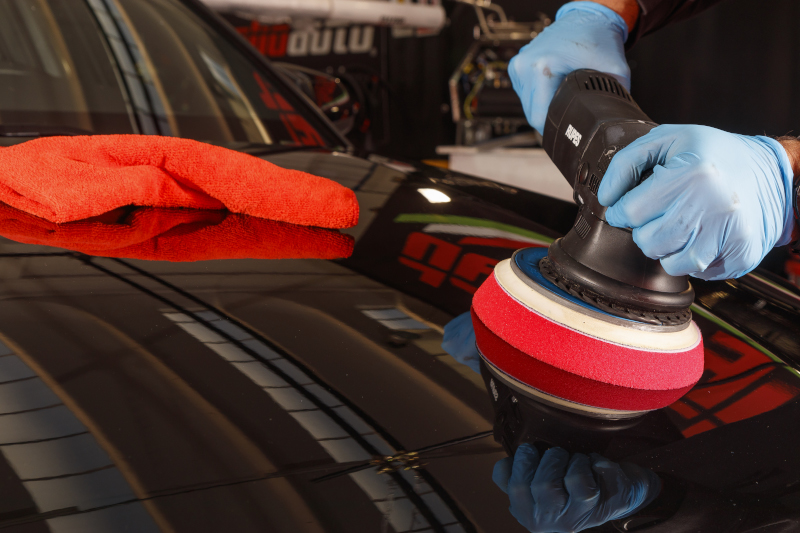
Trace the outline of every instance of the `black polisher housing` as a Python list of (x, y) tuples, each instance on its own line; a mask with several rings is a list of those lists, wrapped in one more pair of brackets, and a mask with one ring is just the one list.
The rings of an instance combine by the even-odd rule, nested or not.
[(605, 220), (606, 208), (598, 203), (597, 192), (610, 162), (617, 152), (657, 126), (637, 105), (626, 90), (611, 76), (594, 70), (578, 70), (568, 75), (550, 104), (543, 136), (545, 150), (572, 187), (579, 212), (575, 224), (566, 236), (554, 242), (540, 265), (543, 274), (564, 290), (612, 314), (645, 322), (668, 325), (685, 323), (691, 319), (689, 308), (694, 298), (694, 292), (686, 276), (677, 277), (666, 274), (659, 261), (646, 257), (634, 242), (631, 230), (612, 227)]

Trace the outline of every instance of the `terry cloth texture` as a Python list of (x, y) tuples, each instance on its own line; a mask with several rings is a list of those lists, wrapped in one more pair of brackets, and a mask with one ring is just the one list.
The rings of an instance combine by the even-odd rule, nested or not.
[[(622, 387), (647, 390), (672, 390), (694, 385), (702, 375), (704, 359), (703, 344), (698, 334), (698, 343), (680, 350), (661, 351), (637, 348), (611, 342), (584, 334), (547, 318), (524, 306), (503, 289), (492, 274), (473, 296), (473, 310), (485, 326), (502, 339), (528, 356), (570, 373), (589, 379)], [(484, 353), (497, 367), (526, 383), (526, 376), (519, 376), (505, 367), (506, 361), (492, 359), (494, 354)]]
[(284, 169), (253, 156), (187, 139), (138, 135), (109, 135), (102, 136), (46, 137), (0, 149), (0, 202), (53, 222), (62, 223), (93, 217), (126, 205), (169, 208), (222, 209), (267, 219), (308, 226), (343, 228), (354, 226), (358, 219), (358, 206), (354, 192), (330, 180), (299, 171)]
[(348, 257), (352, 253), (354, 242), (352, 237), (333, 230), (296, 225), (222, 211), (146, 208), (121, 208), (98, 217), (62, 224), (52, 223), (0, 203), (0, 235), (18, 242), (62, 248), (97, 256), (180, 262), (219, 259), (249, 258), (258, 259), (310, 258), (333, 259)]

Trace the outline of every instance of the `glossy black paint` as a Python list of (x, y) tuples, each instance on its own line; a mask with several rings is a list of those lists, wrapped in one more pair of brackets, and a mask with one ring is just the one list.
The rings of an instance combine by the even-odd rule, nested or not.
[[(324, 150), (231, 145), (282, 166), (327, 177), (355, 190), (363, 213), (358, 226), (347, 231), (357, 239), (353, 257), (339, 261), (250, 259), (177, 262), (103, 258), (0, 238), (0, 529), (15, 531), (271, 531), (524, 532), (508, 511), (508, 499), (491, 481), (492, 466), (505, 452), (491, 437), (495, 416), (482, 378), (441, 350), (442, 326), (469, 307), (471, 295), (495, 265), (520, 246), (546, 245), (572, 227), (576, 206), (492, 182), (441, 170), (379, 159), (366, 160)], [(613, 460), (628, 459), (658, 471), (672, 488), (668, 519), (660, 524), (637, 518), (648, 531), (754, 531), (772, 525), (771, 532), (796, 529), (795, 513), (800, 507), (800, 460), (795, 452), (800, 388), (796, 373), (781, 365), (798, 366), (798, 291), (764, 275), (727, 283), (699, 283), (695, 317), (705, 336), (707, 367), (703, 382), (679, 402), (594, 446)], [(198, 2), (184, 2), (256, 64), (269, 68), (267, 61)], [(348, 145), (311, 105), (316, 125)], [(434, 189), (450, 200), (433, 204), (423, 189)], [(375, 466), (345, 475), (333, 475), (375, 460)], [(460, 441), (416, 456), (402, 453)], [(628, 523), (606, 525), (607, 530), (634, 527)], [(25, 140), (3, 137), (3, 146)]]
[[(512, 231), (515, 238), (546, 241), (560, 234), (535, 220), (552, 218), (571, 207), (521, 191), (436, 169), (391, 166), (339, 154), (306, 151), (267, 157), (274, 163), (327, 176), (355, 189), (363, 210), (354, 256), (345, 260), (232, 260), (177, 263), (101, 258), (3, 240), (0, 249), (0, 339), (12, 355), (0, 358), (0, 378), (5, 375), (3, 360), (19, 359), (31, 372), (0, 384), (0, 451), (5, 456), (1, 524), (13, 530), (59, 530), (72, 522), (87, 531), (97, 530), (100, 517), (117, 530), (148, 531), (524, 531), (507, 511), (507, 498), (490, 480), (492, 465), (505, 454), (490, 436), (423, 455), (420, 469), (380, 475), (373, 469), (318, 482), (312, 480), (371, 459), (493, 430), (494, 415), (481, 377), (441, 352), (441, 327), (470, 304), (470, 288), (479, 285), (494, 261), (510, 256), (518, 242), (486, 230)], [(701, 384), (682, 406), (653, 413), (597, 451), (617, 460), (629, 458), (680, 480), (684, 500), (673, 519), (648, 531), (681, 531), (674, 524), (743, 523), (742, 508), (749, 520), (790, 519), (800, 467), (793, 452), (800, 387), (794, 374), (773, 365), (751, 376), (754, 380), (716, 404), (704, 407)], [(796, 310), (745, 281), (699, 285), (697, 319), (708, 345), (725, 362), (745, 365), (762, 353), (750, 345), (768, 346), (775, 356), (793, 364)], [(438, 287), (419, 280), (423, 272), (398, 261), (403, 257), (444, 274)], [(524, 216), (503, 207), (502, 199), (525, 204), (525, 196), (547, 209)], [(417, 190), (435, 187), (452, 201), (433, 205)], [(407, 243), (414, 235), (431, 238), (422, 256)], [(713, 380), (727, 368), (714, 363), (704, 379)], [(432, 257), (448, 245), (452, 265)], [(464, 257), (479, 258), (470, 271), (458, 269)], [(740, 385), (736, 380), (716, 388), (723, 396)], [(739, 422), (722, 412), (731, 406), (744, 413)], [(692, 434), (706, 420), (720, 426)], [(797, 293), (783, 286), (783, 300)], [(682, 416), (689, 408), (698, 411), (696, 418)], [(768, 339), (756, 338), (756, 330), (768, 333)]]

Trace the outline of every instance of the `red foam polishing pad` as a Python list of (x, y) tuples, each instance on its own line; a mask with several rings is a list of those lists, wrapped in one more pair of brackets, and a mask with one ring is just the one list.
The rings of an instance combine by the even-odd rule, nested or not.
[[(692, 386), (699, 380), (703, 370), (703, 345), (697, 326), (692, 322), (684, 332), (655, 333), (628, 328), (565, 309), (556, 302), (543, 296), (537, 296), (539, 305), (549, 307), (542, 312), (520, 302), (537, 301), (532, 294), (522, 294), (528, 287), (520, 289), (509, 273), (511, 268), (501, 263), (473, 297), (473, 309), (476, 316), (476, 332), (482, 325), (517, 351), (482, 352), (495, 366), (521, 381), (530, 384), (538, 379), (533, 362), (521, 365), (520, 358), (524, 356), (578, 377), (605, 384), (645, 391), (680, 391)], [(505, 286), (511, 286), (520, 293), (517, 297), (510, 295)], [(571, 323), (567, 325), (548, 317), (545, 313)], [(547, 387), (541, 384), (535, 387), (547, 392)], [(504, 284), (498, 283), (498, 275), (502, 278)]]
[(491, 362), (510, 376), (515, 376), (520, 381), (545, 393), (581, 404), (608, 409), (627, 411), (644, 411), (662, 408), (675, 402), (691, 389), (691, 385), (680, 389), (660, 390), (650, 390), (622, 387), (585, 378), (557, 368), (528, 355), (504, 341), (492, 332), (476, 315), (473, 308), (472, 315), (477, 344), (482, 354), (491, 358)]

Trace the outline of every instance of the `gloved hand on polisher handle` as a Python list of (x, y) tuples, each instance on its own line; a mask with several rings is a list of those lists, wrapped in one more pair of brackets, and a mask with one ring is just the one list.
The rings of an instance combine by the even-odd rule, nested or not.
[(511, 514), (532, 533), (570, 533), (601, 525), (609, 521), (629, 516), (649, 505), (660, 493), (662, 485), (660, 478), (650, 470), (631, 463), (615, 463), (597, 454), (588, 455), (577, 453), (571, 455), (562, 448), (550, 448), (541, 458), (536, 448), (528, 444), (522, 444), (518, 448), (513, 459), (505, 458), (496, 463), (493, 474), (493, 481), (509, 496)]
[(630, 69), (625, 58), (624, 44), (628, 34), (628, 27), (624, 19), (616, 12), (595, 2), (578, 1), (565, 4), (557, 12), (555, 22), (546, 28), (519, 52), (509, 63), (508, 70), (514, 89), (520, 97), (527, 120), (538, 132), (543, 133), (546, 117), (550, 103), (566, 75), (575, 70), (585, 68), (598, 70), (614, 76), (626, 89), (630, 90)]
[[(754, 137), (732, 134), (709, 127), (689, 125), (660, 125), (621, 150), (611, 161), (598, 192), (599, 203), (609, 207), (606, 213), (607, 222), (615, 227), (633, 228), (633, 239), (648, 257), (661, 260), (662, 267), (671, 275), (689, 275), (708, 280), (719, 280), (740, 277), (754, 269), (772, 248), (790, 243), (794, 223), (792, 200), (793, 166), (784, 147), (776, 140), (761, 136)], [(651, 168), (654, 174), (636, 187), (642, 174)]]

